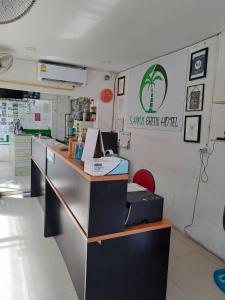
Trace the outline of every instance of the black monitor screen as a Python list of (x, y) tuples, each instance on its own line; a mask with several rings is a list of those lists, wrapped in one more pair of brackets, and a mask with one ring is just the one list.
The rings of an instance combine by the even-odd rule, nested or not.
[(118, 154), (118, 134), (114, 132), (101, 132), (103, 144), (104, 145), (104, 149), (105, 151), (107, 150), (111, 150), (116, 154)]

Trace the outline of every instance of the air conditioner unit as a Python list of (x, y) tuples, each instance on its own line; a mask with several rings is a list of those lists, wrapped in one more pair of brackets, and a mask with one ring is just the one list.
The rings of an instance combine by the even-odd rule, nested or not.
[(41, 81), (50, 81), (68, 84), (75, 86), (81, 86), (86, 85), (87, 79), (87, 70), (82, 69), (70, 66), (64, 66), (56, 65), (48, 63), (38, 63), (38, 80)]

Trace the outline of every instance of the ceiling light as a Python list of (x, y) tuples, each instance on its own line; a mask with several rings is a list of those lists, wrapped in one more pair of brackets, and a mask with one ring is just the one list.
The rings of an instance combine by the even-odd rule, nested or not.
[(35, 47), (30, 46), (26, 46), (25, 49), (25, 50), (33, 52), (37, 50)]
[(37, 0), (1, 0), (0, 3), (0, 24), (5, 24), (13, 22), (19, 19), (28, 13), (36, 1)]
[(111, 60), (103, 60), (101, 61), (100, 62), (100, 63), (105, 64), (110, 64), (111, 62)]

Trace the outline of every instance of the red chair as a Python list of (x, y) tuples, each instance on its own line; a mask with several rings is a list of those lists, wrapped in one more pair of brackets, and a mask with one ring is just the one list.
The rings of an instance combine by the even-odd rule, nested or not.
[(134, 174), (133, 178), (133, 182), (138, 184), (144, 187), (148, 190), (154, 193), (155, 191), (155, 181), (152, 173), (149, 171), (145, 169), (140, 169)]

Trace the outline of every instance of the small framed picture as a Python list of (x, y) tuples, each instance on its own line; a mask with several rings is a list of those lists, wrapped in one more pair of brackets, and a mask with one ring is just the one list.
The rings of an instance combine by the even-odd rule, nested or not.
[(207, 48), (200, 50), (191, 54), (190, 70), (189, 79), (190, 81), (206, 77), (207, 71), (208, 52), (208, 48)]
[(117, 96), (121, 96), (125, 94), (125, 76), (120, 77), (118, 79), (118, 83)]
[(200, 142), (201, 124), (201, 115), (193, 115), (191, 116), (185, 116), (184, 133), (184, 141), (187, 142), (199, 143)]
[(200, 84), (198, 85), (189, 86), (187, 87), (186, 102), (186, 111), (201, 111), (203, 110), (204, 94), (204, 84)]

